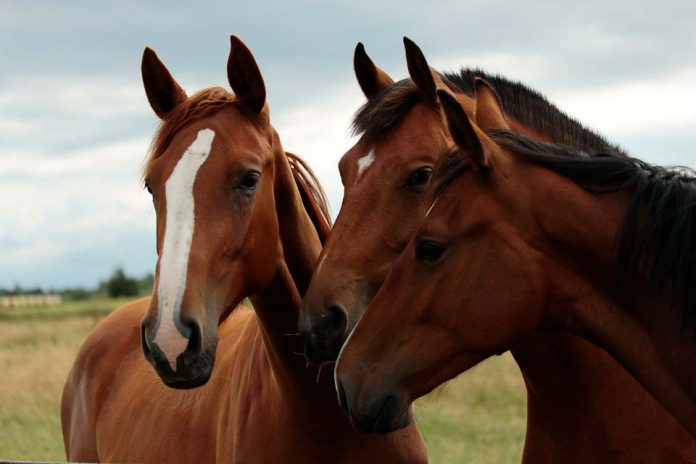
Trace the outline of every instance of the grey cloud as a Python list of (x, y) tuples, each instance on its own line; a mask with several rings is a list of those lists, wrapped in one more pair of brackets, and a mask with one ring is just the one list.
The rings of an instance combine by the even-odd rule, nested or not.
[[(368, 53), (397, 79), (407, 76), (401, 37), (406, 34), (419, 44), (429, 58), (503, 54), (544, 58), (520, 66), (542, 66), (540, 80), (526, 83), (552, 95), (663, 76), (694, 65), (696, 2), (685, 0), (646, 3), (625, 0), (576, 2), (479, 0), (473, 1), (346, 1), (242, 2), (216, 1), (199, 4), (164, 1), (146, 2), (97, 2), (82, 0), (67, 2), (9, 0), (0, 4), (0, 128), (6, 126), (0, 139), (0, 157), (26, 153), (28, 163), (72, 159), (121, 141), (148, 139), (157, 123), (142, 92), (139, 67), (143, 46), (152, 45), (188, 92), (209, 85), (225, 85), (229, 33), (238, 34), (248, 43), (257, 58), (265, 77), (274, 118), (307, 105), (331, 112), (325, 102), (346, 88), (356, 89), (352, 72), (352, 53), (357, 40), (365, 43)], [(58, 233), (49, 237), (60, 250), (54, 263), (35, 262), (11, 269), (0, 265), (0, 287), (17, 281), (29, 285), (93, 284), (119, 263), (139, 274), (154, 268), (154, 229), (132, 229), (132, 224), (115, 223), (92, 232)], [(689, 164), (694, 130), (680, 129), (640, 134), (618, 141), (635, 154), (660, 162)], [(0, 168), (0, 192), (8, 191), (11, 182), (20, 182), (47, 198), (81, 180), (79, 176), (56, 178)], [(123, 154), (130, 165), (105, 165), (84, 176), (108, 180), (129, 190), (138, 187), (138, 164), (146, 148), (144, 143), (137, 154)], [(76, 192), (66, 196), (81, 205), (59, 211), (41, 227), (56, 228), (95, 213), (99, 191)], [(20, 246), (40, 248), (46, 237), (30, 228), (14, 234), (12, 222), (0, 219), (0, 257)], [(309, 162), (325, 164), (322, 173), (334, 205), (340, 204), (340, 184), (334, 167), (347, 136)], [(60, 100), (52, 84), (63, 82), (88, 88), (76, 102)], [(363, 103), (357, 89), (354, 100), (342, 100), (345, 125), (334, 133), (347, 134), (347, 114)], [(525, 70), (505, 69), (510, 78), (529, 75)], [(476, 66), (477, 62), (447, 63), (447, 67)], [(295, 150), (310, 142), (299, 139)]]

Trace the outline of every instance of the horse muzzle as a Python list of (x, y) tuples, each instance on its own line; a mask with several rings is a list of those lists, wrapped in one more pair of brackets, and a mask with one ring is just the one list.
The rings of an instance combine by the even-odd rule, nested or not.
[(145, 358), (154, 368), (165, 385), (177, 389), (189, 389), (198, 387), (206, 384), (212, 374), (215, 358), (216, 341), (204, 350), (202, 343), (202, 336), (200, 328), (197, 324), (192, 324), (185, 350), (176, 357), (174, 368), (162, 349), (151, 337), (145, 320), (141, 325), (141, 344)]

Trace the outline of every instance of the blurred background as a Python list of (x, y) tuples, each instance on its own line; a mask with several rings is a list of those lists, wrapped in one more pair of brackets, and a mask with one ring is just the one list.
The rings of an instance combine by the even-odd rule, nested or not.
[[(316, 171), (329, 196), (335, 217), (343, 194), (336, 163), (353, 142), (349, 127), (352, 114), (365, 101), (353, 77), (352, 54), (357, 41), (362, 41), (373, 60), (397, 80), (407, 76), (401, 39), (405, 34), (420, 45), (433, 68), (447, 71), (474, 65), (530, 85), (568, 113), (625, 148), (632, 155), (659, 164), (696, 166), (694, 155), (696, 147), (696, 3), (690, 0), (652, 2), (614, 1), (557, 2), (531, 1), (391, 1), (197, 2), (72, 1), (66, 2), (0, 0), (0, 365), (4, 379), (0, 385), (0, 459), (62, 459), (62, 445), (58, 409), (60, 391), (79, 344), (102, 316), (119, 304), (149, 292), (156, 258), (153, 208), (139, 180), (142, 161), (158, 122), (145, 97), (140, 77), (140, 57), (145, 44), (152, 46), (189, 94), (209, 85), (227, 86), (225, 70), (231, 32), (240, 36), (252, 50), (264, 75), (273, 122), (286, 149), (304, 157)], [(507, 356), (485, 364), (419, 404), (419, 418), (435, 462), (456, 462), (475, 455), (475, 462), (518, 462), (524, 433), (524, 389), (515, 365)]]

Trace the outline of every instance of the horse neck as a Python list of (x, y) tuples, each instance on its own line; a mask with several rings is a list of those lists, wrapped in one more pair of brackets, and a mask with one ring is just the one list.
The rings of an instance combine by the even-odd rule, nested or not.
[[(550, 282), (551, 293), (546, 324), (552, 328), (579, 335), (605, 349), (644, 386), (692, 435), (696, 436), (696, 362), (689, 356), (696, 341), (683, 342), (677, 324), (668, 317), (673, 312), (668, 299), (653, 293), (645, 283), (626, 281), (617, 289), (615, 283), (616, 267), (615, 258), (629, 195), (628, 191), (604, 195), (596, 195), (585, 192), (566, 178), (558, 182), (538, 177), (527, 185), (535, 185), (530, 202), (540, 206), (536, 219), (542, 231), (533, 247), (542, 251), (545, 261), (543, 266)], [(547, 198), (562, 198), (563, 201), (549, 202)]]
[(577, 451), (578, 444), (585, 448), (583, 455), (588, 460), (602, 461), (608, 449), (633, 449), (635, 453), (654, 453), (660, 447), (680, 453), (693, 453), (695, 443), (684, 428), (607, 352), (583, 338), (568, 333), (553, 331), (540, 331), (526, 337), (511, 350), (523, 376), (527, 392), (527, 432), (525, 442), (524, 462), (536, 462), (540, 460), (558, 460)]
[(282, 254), (278, 262), (274, 278), (270, 285), (251, 299), (258, 317), (268, 358), (276, 379), (282, 384), (281, 388), (288, 390), (296, 389), (299, 380), (301, 388), (310, 377), (314, 381), (313, 375), (307, 367), (302, 353), (302, 344), (297, 332), (297, 317), (302, 295), (308, 284), (315, 267), (321, 248), (320, 240), (316, 230), (304, 207), (288, 161), (276, 134), (274, 145), (275, 149), (274, 192)]

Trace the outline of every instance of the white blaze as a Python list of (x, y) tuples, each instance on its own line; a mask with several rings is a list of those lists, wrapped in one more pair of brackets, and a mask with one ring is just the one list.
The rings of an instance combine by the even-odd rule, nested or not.
[(215, 133), (209, 129), (199, 130), (197, 137), (178, 162), (165, 184), (166, 216), (165, 235), (159, 265), (158, 294), (158, 323), (154, 340), (167, 358), (172, 369), (176, 371), (176, 357), (184, 351), (189, 340), (181, 334), (174, 322), (179, 320), (182, 300), (186, 285), (188, 262), (195, 224), (193, 187), (198, 171), (209, 156)]
[(358, 181), (362, 175), (367, 169), (375, 160), (374, 149), (365, 156), (359, 159), (357, 163), (358, 164), (357, 179)]

